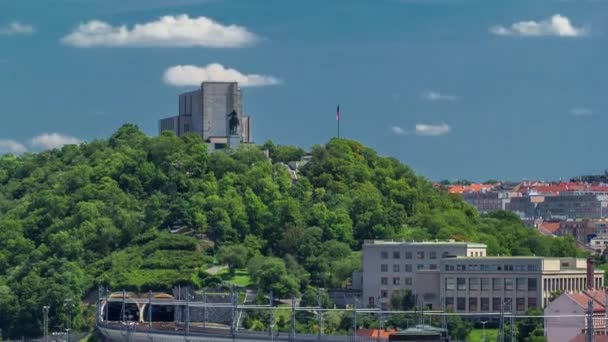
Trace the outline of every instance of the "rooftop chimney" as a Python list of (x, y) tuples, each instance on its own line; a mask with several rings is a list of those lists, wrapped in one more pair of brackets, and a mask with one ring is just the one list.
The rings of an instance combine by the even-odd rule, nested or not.
[(594, 288), (594, 260), (591, 256), (587, 258), (587, 289), (589, 290), (593, 290)]

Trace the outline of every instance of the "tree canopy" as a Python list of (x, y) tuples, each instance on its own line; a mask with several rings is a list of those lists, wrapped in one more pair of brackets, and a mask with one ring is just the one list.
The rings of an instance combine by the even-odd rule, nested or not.
[[(286, 297), (307, 292), (310, 287), (348, 287), (351, 272), (361, 268), (360, 247), (365, 239), (455, 239), (487, 243), (489, 255), (576, 255), (574, 240), (545, 237), (526, 227), (513, 215), (504, 212), (481, 216), (459, 196), (436, 190), (430, 182), (394, 158), (381, 157), (373, 150), (351, 140), (335, 139), (312, 148), (310, 162), (302, 167), (297, 181), (293, 182), (283, 163), (303, 156), (303, 149), (266, 144), (271, 160), (263, 154), (264, 147), (251, 145), (210, 153), (199, 136), (190, 133), (179, 138), (167, 131), (157, 137), (147, 137), (134, 125), (126, 124), (109, 138), (21, 156), (0, 155), (0, 328), (4, 337), (35, 336), (41, 333), (40, 313), (43, 305), (50, 305), (51, 328), (60, 328), (65, 320), (64, 298), (83, 298), (100, 283), (117, 290), (165, 290), (178, 283), (198, 287), (218, 281), (203, 271), (219, 257), (233, 268), (247, 265), (253, 282), (261, 289), (274, 291), (275, 295)], [(76, 307), (74, 326), (84, 325), (81, 310)]]

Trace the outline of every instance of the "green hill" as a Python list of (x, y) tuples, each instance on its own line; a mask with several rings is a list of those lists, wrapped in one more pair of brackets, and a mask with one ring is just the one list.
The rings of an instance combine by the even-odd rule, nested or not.
[[(41, 306), (50, 305), (51, 327), (60, 327), (65, 318), (64, 298), (81, 298), (99, 284), (108, 284), (114, 289), (163, 290), (179, 283), (199, 287), (218, 282), (219, 278), (203, 271), (218, 259), (229, 263), (232, 269), (247, 267), (251, 281), (263, 290), (273, 289), (278, 296), (304, 292), (309, 284), (334, 287), (347, 285), (352, 271), (361, 267), (359, 248), (364, 239), (459, 239), (486, 243), (490, 254), (575, 255), (577, 251), (572, 240), (544, 237), (525, 227), (511, 214), (503, 213), (481, 216), (460, 198), (434, 189), (431, 183), (395, 159), (378, 156), (374, 151), (354, 141), (338, 139), (312, 149), (312, 159), (302, 170), (298, 181), (293, 183), (284, 165), (278, 162), (300, 157), (304, 151), (294, 147), (265, 144), (276, 164), (266, 159), (260, 146), (244, 146), (235, 150), (210, 153), (197, 135), (147, 137), (132, 125), (124, 125), (111, 138), (18, 157), (10, 155), (0, 156), (0, 325), (4, 338), (41, 335)], [(75, 314), (75, 327), (86, 326), (82, 307)], [(179, 234), (171, 234), (170, 229), (181, 229)]]

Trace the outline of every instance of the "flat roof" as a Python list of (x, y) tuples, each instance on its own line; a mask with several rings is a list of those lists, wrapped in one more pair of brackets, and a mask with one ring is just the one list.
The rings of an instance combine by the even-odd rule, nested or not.
[(395, 245), (393, 246), (402, 245), (419, 245), (423, 246), (444, 245), (452, 245), (474, 247), (487, 248), (487, 245), (481, 243), (458, 241), (451, 240), (443, 241), (438, 240), (428, 241), (418, 241), (396, 240), (365, 240), (363, 245)]

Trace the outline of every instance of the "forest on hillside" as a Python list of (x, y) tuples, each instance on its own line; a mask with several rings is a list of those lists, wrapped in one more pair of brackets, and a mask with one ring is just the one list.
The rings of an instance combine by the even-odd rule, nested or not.
[[(294, 146), (277, 146), (272, 143), (209, 153), (200, 137), (194, 134), (177, 137), (168, 131), (157, 137), (147, 137), (135, 125), (126, 124), (108, 138), (42, 152), (0, 156), (0, 326), (3, 338), (41, 335), (42, 305), (50, 305), (51, 327), (60, 326), (65, 320), (64, 298), (80, 299), (101, 284), (137, 291), (166, 290), (179, 283), (199, 288), (217, 283), (217, 277), (205, 272), (209, 266), (228, 263), (231, 272), (243, 268), (251, 279), (252, 286), (285, 297), (305, 294), (312, 287), (345, 287), (349, 285), (351, 272), (361, 268), (360, 248), (365, 239), (453, 239), (486, 243), (490, 255), (523, 255), (570, 256), (578, 254), (573, 240), (543, 236), (523, 225), (517, 217), (504, 211), (482, 216), (458, 196), (436, 190), (430, 182), (396, 159), (379, 156), (375, 151), (355, 141), (337, 138), (312, 148), (310, 162), (302, 168), (298, 180), (293, 183), (283, 162), (299, 159), (305, 152)], [(76, 306), (74, 322), (76, 329), (89, 325), (86, 305)], [(170, 229), (181, 229), (188, 234), (173, 234)], [(265, 157), (264, 149), (269, 151), (271, 160)]]

